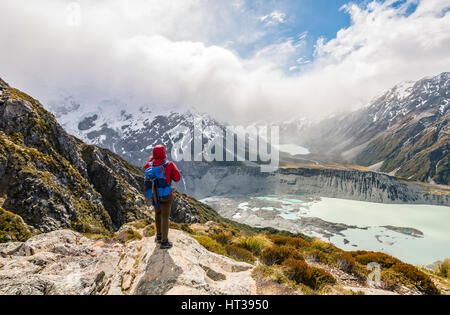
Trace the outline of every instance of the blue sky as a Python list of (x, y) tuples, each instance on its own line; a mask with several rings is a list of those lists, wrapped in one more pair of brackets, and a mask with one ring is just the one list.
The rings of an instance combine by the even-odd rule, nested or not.
[[(255, 16), (263, 14), (269, 15), (273, 12), (277, 12), (282, 14), (283, 22), (275, 21), (270, 25), (265, 25), (266, 35), (255, 42), (247, 43), (237, 43), (232, 47), (242, 58), (249, 58), (256, 52), (266, 46), (272, 44), (281, 43), (289, 39), (294, 39), (295, 43), (303, 33), (304, 45), (300, 52), (304, 60), (312, 62), (314, 59), (314, 50), (318, 39), (322, 37), (326, 40), (334, 39), (339, 30), (348, 28), (351, 24), (351, 15), (345, 10), (344, 6), (350, 4), (355, 4), (363, 8), (372, 1), (364, 0), (249, 0), (245, 2), (247, 11), (253, 11)], [(403, 15), (408, 16), (416, 10), (418, 3), (410, 0), (410, 4)], [(392, 7), (397, 8), (404, 4), (407, 0), (400, 0), (392, 3)], [(296, 62), (293, 60), (287, 65), (286, 70)], [(376, 0), (381, 3), (386, 0)], [(261, 24), (266, 24), (262, 20)]]
[[(319, 37), (334, 38), (339, 30), (350, 26), (351, 20), (349, 14), (342, 10), (341, 7), (351, 1), (345, 0), (272, 0), (268, 1), (264, 0), (252, 1), (248, 4), (256, 10), (261, 10), (261, 8), (268, 13), (278, 10), (286, 14), (286, 22), (278, 24), (273, 28), (273, 32), (258, 44), (263, 45), (269, 42), (279, 41), (285, 38), (295, 38), (304, 32), (308, 32), (308, 47), (311, 52), (316, 41)], [(353, 3), (361, 4), (368, 1), (356, 0)]]

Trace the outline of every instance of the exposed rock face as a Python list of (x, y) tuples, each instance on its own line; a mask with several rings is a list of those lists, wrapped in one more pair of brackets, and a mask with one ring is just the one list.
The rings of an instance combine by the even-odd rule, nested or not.
[(204, 223), (212, 219), (216, 212), (210, 208), (206, 205), (186, 195), (178, 193), (179, 192), (175, 191), (174, 196), (174, 200), (172, 206), (170, 217), (171, 221), (178, 223), (185, 223), (189, 224), (196, 223)]
[(40, 103), (24, 93), (8, 86), (2, 81), (2, 91), (0, 98), (0, 193), (3, 208), (22, 217), (24, 221), (34, 229), (44, 232), (65, 228), (72, 228), (82, 232), (108, 232), (129, 221), (150, 216), (138, 179), (142, 172), (110, 152), (86, 145), (68, 134), (61, 128), (52, 115), (43, 108)]
[(282, 169), (273, 173), (261, 173), (259, 168), (253, 167), (211, 167), (199, 165), (184, 173), (189, 194), (199, 199), (210, 196), (228, 195), (237, 193), (245, 195), (252, 194), (308, 194), (326, 197), (338, 198), (385, 203), (404, 203), (402, 202), (421, 204), (450, 205), (450, 196), (436, 195), (424, 192), (419, 186), (409, 185), (400, 182), (395, 178), (387, 175), (369, 172), (332, 170), (312, 169)]
[(236, 262), (226, 257), (209, 252), (195, 240), (182, 231), (170, 230), (170, 236), (175, 246), (170, 250), (161, 250), (155, 245), (154, 238), (144, 238), (124, 244), (114, 241), (99, 240), (95, 241), (85, 238), (81, 234), (67, 230), (61, 230), (33, 237), (24, 243), (14, 243), (0, 244), (0, 294), (130, 294), (150, 295), (159, 294), (227, 294), (242, 295), (255, 293), (255, 285), (251, 275), (253, 266), (245, 263)]

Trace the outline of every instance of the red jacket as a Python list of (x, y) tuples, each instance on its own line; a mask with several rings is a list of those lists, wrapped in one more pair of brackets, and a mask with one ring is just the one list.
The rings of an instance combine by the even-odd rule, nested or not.
[[(146, 171), (150, 166), (151, 162), (152, 163), (156, 166), (165, 163), (166, 159), (166, 150), (164, 146), (160, 145), (153, 147), (153, 155), (144, 167)], [(173, 162), (169, 162), (166, 166), (165, 168), (166, 182), (170, 185), (171, 181), (179, 182), (181, 178), (180, 172), (176, 166)]]

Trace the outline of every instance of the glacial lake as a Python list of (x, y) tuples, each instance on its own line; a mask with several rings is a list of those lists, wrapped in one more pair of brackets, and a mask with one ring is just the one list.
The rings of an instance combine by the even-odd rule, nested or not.
[(299, 232), (328, 241), (342, 249), (350, 251), (359, 250), (380, 251), (394, 256), (404, 261), (415, 265), (428, 264), (450, 257), (450, 207), (442, 206), (399, 204), (384, 204), (329, 198), (323, 198), (295, 195), (271, 195), (267, 196), (226, 196), (206, 198), (201, 201), (210, 205), (221, 215), (236, 221), (259, 227), (272, 227), (293, 232)]

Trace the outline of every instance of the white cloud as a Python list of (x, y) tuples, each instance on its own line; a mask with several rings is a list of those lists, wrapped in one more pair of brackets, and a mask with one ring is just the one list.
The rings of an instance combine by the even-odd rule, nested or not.
[[(57, 0), (26, 1), (22, 0), (1, 1), (0, 38), (0, 77), (42, 99), (62, 87), (87, 99), (118, 98), (129, 104), (165, 104), (177, 106), (193, 106), (230, 122), (265, 119), (286, 119), (296, 115), (316, 116), (363, 105), (375, 95), (400, 81), (419, 78), (450, 70), (450, 16), (448, 0), (421, 0), (416, 11), (408, 16), (403, 15), (405, 7), (393, 8), (387, 4), (373, 3), (364, 9), (352, 4), (345, 7), (352, 18), (352, 26), (339, 31), (333, 40), (319, 39), (316, 45), (316, 59), (307, 65), (302, 52), (302, 37), (298, 42), (290, 39), (266, 46), (246, 59), (239, 56), (230, 43), (257, 41), (265, 32), (259, 19), (260, 13), (247, 10), (243, 1), (235, 2), (242, 5), (231, 5), (223, 1), (191, 0), (134, 0), (132, 6), (129, 1), (115, 0), (81, 1), (82, 17), (80, 27), (67, 27), (66, 22), (67, 1)], [(300, 65), (303, 71), (288, 71)]]
[(308, 36), (308, 31), (305, 31), (303, 32), (298, 36), (299, 40), (303, 40), (307, 38)]
[(299, 57), (296, 61), (297, 63), (301, 65), (308, 64), (311, 62), (310, 60), (304, 57)]
[(276, 10), (267, 15), (260, 17), (260, 21), (263, 22), (265, 22), (265, 25), (270, 26), (276, 25), (281, 23), (285, 23), (286, 21), (286, 14), (280, 11)]

